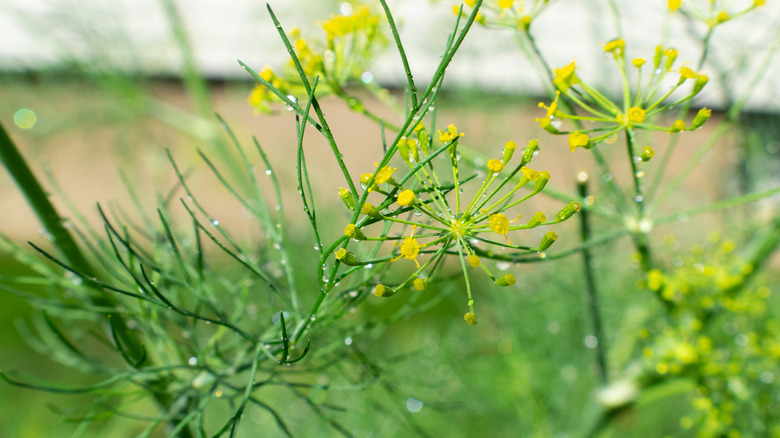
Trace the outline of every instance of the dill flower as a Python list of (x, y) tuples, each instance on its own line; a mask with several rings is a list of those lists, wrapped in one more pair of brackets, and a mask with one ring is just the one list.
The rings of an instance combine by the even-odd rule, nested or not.
[[(677, 84), (664, 92), (658, 86), (663, 78), (671, 72), (678, 56), (677, 49), (657, 46), (653, 59), (653, 73), (643, 81), (642, 70), (646, 63), (644, 58), (636, 58), (631, 62), (636, 69), (627, 69), (627, 62), (624, 58), (625, 40), (615, 39), (605, 44), (603, 50), (611, 54), (622, 78), (623, 86), (623, 95), (620, 103), (614, 102), (597, 90), (589, 86), (577, 77), (574, 62), (554, 70), (553, 83), (557, 89), (554, 99), (548, 106), (543, 101), (538, 105), (546, 111), (545, 116), (536, 119), (540, 127), (555, 135), (568, 135), (568, 141), (571, 152), (579, 148), (589, 149), (615, 136), (619, 131), (648, 130), (666, 131), (674, 133), (686, 130), (685, 122), (681, 121), (670, 128), (653, 124), (651, 117), (676, 105), (691, 99), (701, 91), (709, 80), (706, 75), (695, 72), (685, 64), (676, 70), (680, 75)], [(690, 80), (694, 80), (691, 92), (671, 102), (667, 102), (668, 97)], [(562, 95), (571, 102), (577, 111), (570, 114), (561, 110), (558, 103)], [(582, 121), (592, 122), (586, 129), (577, 124), (576, 129), (566, 130), (561, 128), (566, 119), (578, 124)], [(629, 72), (637, 76), (636, 89), (632, 90)], [(552, 123), (553, 118), (560, 121), (555, 127)], [(670, 3), (670, 7), (680, 5)], [(702, 123), (707, 119), (699, 118)]]
[[(464, 186), (477, 176), (459, 178), (459, 162), (456, 149), (458, 140), (464, 136), (453, 124), (437, 132), (441, 146), (436, 150), (417, 148), (427, 134), (424, 126), (418, 125), (407, 136), (399, 136), (399, 144), (403, 142), (405, 152), (399, 145), (398, 154), (409, 169), (405, 174), (388, 165), (379, 167), (375, 174), (361, 176), (362, 188), (377, 201), (355, 206), (365, 216), (345, 229), (345, 235), (355, 240), (392, 241), (392, 255), (362, 263), (396, 262), (400, 265), (408, 260), (413, 262), (412, 270), (407, 279), (393, 288), (376, 286), (375, 295), (388, 296), (407, 287), (420, 291), (434, 275), (446, 256), (456, 256), (460, 260), (466, 287), (468, 313), (476, 316), (469, 274), (470, 269), (485, 273), (497, 286), (510, 286), (516, 283), (512, 273), (495, 276), (484, 259), (496, 258), (498, 253), (491, 250), (491, 245), (503, 248), (501, 255), (507, 257), (531, 256), (540, 257), (538, 252), (547, 249), (558, 236), (555, 232), (549, 233), (537, 244), (518, 245), (513, 240), (528, 240), (530, 236), (523, 237), (521, 231), (544, 225), (552, 225), (568, 218), (579, 210), (579, 203), (569, 204), (551, 221), (543, 212), (535, 212), (527, 224), (519, 224), (520, 215), (517, 211), (511, 215), (517, 218), (510, 221), (507, 214), (516, 208), (522, 208), (522, 202), (543, 191), (550, 178), (550, 172), (533, 170), (527, 166), (538, 148), (538, 141), (531, 140), (523, 151), (519, 160), (515, 159), (516, 143), (512, 141), (505, 142), (501, 159), (490, 159), (486, 166), (488, 171), (467, 196)], [(404, 228), (411, 227), (408, 235), (388, 232), (393, 224)], [(377, 222), (385, 224), (383, 230), (375, 234), (366, 232), (375, 228), (366, 228)], [(415, 146), (420, 159), (412, 159), (411, 146)], [(347, 252), (339, 251), (337, 259), (349, 257)], [(452, 183), (442, 183), (448, 175), (455, 179)], [(518, 234), (510, 242), (509, 233)], [(376, 186), (369, 186), (372, 177)], [(473, 315), (466, 322), (477, 320)], [(392, 183), (382, 190), (385, 182)], [(496, 240), (496, 235), (502, 236), (503, 240)]]
[[(335, 94), (345, 98), (344, 86), (348, 83), (362, 83), (361, 77), (375, 57), (387, 43), (387, 39), (384, 35), (381, 20), (385, 17), (366, 6), (357, 6), (349, 15), (335, 14), (319, 23), (324, 38), (305, 38), (297, 28), (291, 29), (287, 35), (305, 76), (311, 80), (316, 76), (320, 77), (317, 93), (318, 97), (330, 94)], [(271, 112), (271, 104), (279, 101), (278, 95), (266, 87), (270, 85), (285, 95), (303, 97), (308, 94), (295, 64), (291, 59), (285, 68), (275, 73), (266, 67), (259, 75), (266, 82), (258, 84), (248, 97), (249, 103), (259, 111), (266, 113)], [(361, 112), (365, 109), (357, 98), (350, 97), (348, 102), (351, 109)]]

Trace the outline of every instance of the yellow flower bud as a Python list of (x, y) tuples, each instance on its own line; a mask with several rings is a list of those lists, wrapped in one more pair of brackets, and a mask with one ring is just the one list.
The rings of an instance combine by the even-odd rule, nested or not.
[(477, 323), (477, 318), (475, 314), (471, 312), (464, 314), (464, 319), (467, 323), (469, 325), (476, 325)]
[(488, 171), (491, 173), (499, 173), (504, 168), (504, 164), (500, 160), (496, 159), (489, 159), (487, 165)]
[(628, 120), (632, 123), (641, 123), (645, 120), (646, 114), (645, 110), (641, 108), (637, 107), (633, 107), (628, 110), (627, 115)]
[(678, 55), (678, 51), (672, 48), (669, 48), (664, 51), (664, 55), (666, 56), (666, 69), (669, 70), (676, 59)]
[(347, 207), (351, 210), (354, 210), (355, 206), (355, 202), (354, 198), (349, 190), (345, 188), (341, 187), (339, 190), (339, 196)]
[(622, 57), (624, 51), (625, 45), (625, 41), (620, 38), (611, 41), (605, 44), (604, 49), (603, 47), (604, 52), (609, 52), (613, 53), (617, 57)]
[(514, 276), (510, 273), (507, 274), (501, 277), (496, 280), (496, 284), (499, 286), (510, 286), (514, 285), (516, 281)]
[(526, 225), (528, 229), (533, 228), (546, 221), (546, 217), (543, 212), (539, 211), (534, 214), (534, 215), (529, 221)]
[(571, 61), (571, 63), (561, 68), (553, 70), (554, 76), (553, 82), (560, 91), (565, 93), (570, 87), (581, 82), (576, 75), (575, 71), (576, 67), (575, 63)]
[(393, 296), (396, 292), (396, 291), (392, 289), (381, 284), (377, 284), (374, 290), (374, 295), (378, 297), (388, 297)]
[(724, 11), (721, 11), (716, 17), (716, 24), (720, 24), (730, 19), (730, 17), (728, 13)]
[(693, 130), (697, 129), (703, 125), (710, 117), (712, 112), (711, 109), (703, 108), (698, 111), (692, 123), (691, 128)]
[(637, 68), (641, 68), (646, 62), (647, 61), (643, 58), (636, 58), (632, 60), (632, 64)]
[(400, 206), (406, 206), (410, 205), (414, 202), (416, 197), (415, 193), (411, 190), (408, 189), (401, 192), (398, 196), (397, 201)]
[(537, 173), (536, 177), (534, 189), (534, 193), (538, 193), (542, 191), (550, 179), (550, 174), (546, 171), (541, 171)]
[(554, 231), (548, 231), (543, 237), (540, 243), (538, 250), (543, 251), (547, 249), (557, 240), (558, 236)]
[(502, 160), (501, 160), (504, 165), (509, 162), (509, 161), (512, 157), (517, 147), (516, 143), (515, 142), (510, 140), (505, 143), (505, 146), (503, 152)]
[(680, 0), (669, 0), (668, 3), (668, 7), (670, 11), (675, 11), (681, 7), (682, 1)]
[(398, 142), (397, 145), (399, 153), (402, 159), (408, 164), (410, 163), (410, 151), (408, 143), (406, 137), (401, 137)]
[(363, 173), (365, 174), (361, 174), (360, 178), (361, 186), (366, 189), (369, 193), (379, 188), (376, 184), (375, 180), (370, 186), (369, 183), (372, 179), (374, 174), (370, 173)]
[(524, 16), (519, 19), (519, 27), (525, 31), (529, 31), (530, 25), (532, 21), (532, 17), (527, 15)]
[(415, 290), (420, 291), (424, 290), (427, 286), (427, 280), (422, 278), (416, 278), (413, 282), (413, 286)]
[(361, 209), (361, 213), (365, 214), (374, 219), (382, 219), (382, 216), (380, 212), (370, 203), (366, 202)]
[(697, 77), (697, 78), (693, 88), (693, 94), (698, 94), (708, 82), (709, 79), (707, 75), (701, 74)]
[(364, 264), (359, 262), (354, 255), (354, 254), (348, 251), (344, 248), (341, 248), (334, 253), (336, 259), (348, 266), (359, 266)]
[(655, 47), (655, 52), (653, 60), (654, 62), (654, 69), (658, 69), (660, 66), (660, 64), (663, 52), (663, 46), (659, 45)]
[(677, 119), (672, 125), (669, 130), (670, 133), (677, 133), (685, 130), (686, 129), (686, 125), (684, 121)]
[(528, 163), (532, 160), (534, 154), (539, 148), (538, 143), (538, 139), (532, 139), (525, 148), (523, 152), (522, 163), (520, 164), (524, 165)]
[(649, 161), (655, 154), (655, 152), (653, 148), (649, 146), (648, 146), (643, 149), (643, 150), (640, 156), (641, 160), (645, 162)]
[(572, 201), (557, 213), (555, 221), (560, 222), (565, 220), (569, 218), (573, 215), (581, 210), (581, 204)]
[(571, 151), (573, 151), (578, 147), (582, 147), (587, 149), (590, 142), (590, 138), (587, 134), (580, 132), (574, 132), (570, 134), (568, 141)]
[(506, 235), (509, 230), (509, 220), (503, 213), (497, 213), (492, 215), (488, 218), (488, 222), (489, 228), (497, 234)]
[(468, 261), (469, 265), (473, 268), (479, 267), (481, 264), (481, 262), (479, 258), (476, 254), (470, 254), (468, 257)]
[(498, 2), (497, 3), (499, 8), (504, 9), (508, 9), (512, 7), (514, 2), (514, 0), (498, 0)]
[(365, 240), (366, 236), (362, 232), (362, 231), (353, 224), (350, 224), (345, 227), (344, 234), (348, 237), (358, 240)]
[[(392, 178), (392, 174), (398, 170), (397, 168), (392, 168), (389, 166), (385, 166), (381, 168), (376, 172), (375, 183), (379, 184), (383, 184), (389, 182), (393, 183)], [(377, 163), (374, 164), (377, 165)]]

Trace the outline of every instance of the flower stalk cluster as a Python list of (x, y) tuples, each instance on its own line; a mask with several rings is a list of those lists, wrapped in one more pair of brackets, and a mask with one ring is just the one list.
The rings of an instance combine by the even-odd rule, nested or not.
[[(568, 135), (568, 143), (572, 151), (578, 148), (589, 149), (602, 142), (612, 142), (620, 131), (626, 131), (630, 137), (637, 130), (665, 131), (671, 134), (695, 130), (702, 126), (711, 115), (711, 110), (703, 107), (688, 125), (681, 118), (666, 126), (651, 123), (653, 116), (691, 99), (699, 93), (709, 81), (708, 75), (693, 71), (686, 63), (675, 68), (678, 52), (672, 48), (656, 47), (652, 62), (650, 75), (643, 74), (649, 65), (645, 58), (634, 58), (629, 62), (625, 56), (625, 42), (621, 38), (605, 43), (604, 52), (610, 54), (619, 70), (622, 83), (622, 102), (616, 103), (578, 77), (575, 62), (554, 70), (553, 82), (556, 88), (556, 98), (548, 105), (540, 102), (539, 107), (546, 110), (546, 115), (535, 119), (544, 130), (556, 135)], [(563, 110), (558, 103), (562, 95), (580, 111), (570, 113)], [(667, 100), (685, 84), (692, 84), (689, 91), (684, 95), (672, 101)], [(676, 76), (675, 84), (662, 93), (661, 89), (669, 76)], [(649, 160), (654, 154), (651, 148), (643, 150), (643, 161)], [(575, 124), (572, 130), (561, 129), (564, 120)], [(631, 85), (630, 71), (635, 71), (635, 86)], [(589, 122), (593, 127), (582, 128), (582, 122)]]
[[(349, 83), (358, 82), (368, 86), (374, 78), (367, 70), (376, 53), (380, 53), (388, 41), (380, 30), (381, 16), (365, 5), (354, 7), (346, 2), (342, 7), (342, 14), (334, 15), (320, 23), (325, 38), (305, 39), (298, 28), (290, 29), (289, 36), (304, 74), (309, 78), (319, 77), (318, 95), (333, 94), (347, 98), (343, 88)], [(292, 97), (307, 95), (295, 65), (291, 60), (287, 67), (279, 73), (267, 66), (261, 70), (260, 76), (280, 91)], [(258, 83), (248, 97), (248, 101), (258, 112), (271, 113), (271, 104), (279, 102), (278, 97), (261, 83)], [(350, 96), (346, 100), (351, 107), (360, 112), (365, 111), (360, 100)]]
[[(560, 223), (580, 210), (580, 204), (572, 201), (550, 219), (542, 212), (527, 213), (527, 219), (516, 211), (517, 206), (544, 190), (550, 178), (549, 172), (533, 170), (528, 166), (538, 148), (538, 140), (532, 140), (520, 153), (522, 157), (509, 167), (517, 148), (515, 141), (507, 141), (499, 158), (491, 159), (484, 165), (481, 184), (471, 196), (466, 196), (464, 186), (475, 177), (464, 179), (459, 178), (459, 162), (458, 143), (464, 135), (453, 124), (438, 132), (439, 149), (432, 150), (433, 139), (420, 122), (407, 137), (401, 137), (397, 144), (398, 154), (408, 170), (400, 180), (393, 177), (399, 170), (388, 165), (379, 167), (372, 173), (364, 173), (359, 179), (367, 200), (361, 205), (353, 200), (345, 189), (339, 191), (348, 209), (360, 209), (361, 218), (345, 227), (344, 234), (348, 238), (334, 256), (348, 266), (408, 260), (414, 263), (415, 271), (394, 287), (379, 283), (374, 289), (375, 296), (389, 297), (408, 286), (421, 291), (441, 267), (446, 255), (457, 255), (465, 279), (468, 311), (463, 319), (472, 326), (477, 321), (469, 276), (472, 270), (481, 270), (498, 286), (512, 286), (517, 281), (512, 273), (496, 274), (482, 261), (490, 253), (482, 247), (495, 246), (512, 251), (544, 253), (559, 238), (556, 232), (548, 231), (535, 244), (515, 244), (512, 240), (529, 240), (515, 237), (516, 232)], [(390, 241), (394, 242), (392, 254), (380, 259), (361, 262), (353, 253), (347, 250), (350, 240), (354, 242), (374, 241), (379, 242)], [(386, 231), (393, 225), (400, 226), (402, 232), (395, 234)], [(376, 223), (384, 223), (385, 227), (377, 231)], [(452, 183), (444, 182), (446, 178), (451, 178)], [(368, 200), (377, 200), (376, 205)]]

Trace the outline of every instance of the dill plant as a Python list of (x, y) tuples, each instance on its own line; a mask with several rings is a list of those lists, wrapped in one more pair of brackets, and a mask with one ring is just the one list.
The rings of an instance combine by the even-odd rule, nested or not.
[[(484, 273), (483, 286), (516, 287), (522, 285), (506, 267), (581, 256), (588, 306), (566, 311), (586, 315), (595, 336), (589, 342), (597, 375), (587, 397), (595, 407), (584, 412), (569, 432), (593, 436), (618, 427), (620, 414), (637, 410), (643, 394), (683, 376), (695, 383), (691, 414), (682, 415), (678, 425), (703, 437), (751, 431), (778, 433), (776, 396), (770, 384), (777, 371), (777, 320), (769, 308), (770, 288), (755, 283), (780, 240), (778, 220), (755, 227), (743, 248), (723, 240), (712, 262), (702, 250), (669, 259), (656, 238), (658, 225), (763, 199), (778, 193), (777, 187), (670, 214), (658, 211), (735, 120), (747, 98), (730, 98), (725, 121), (675, 176), (667, 181), (667, 169), (678, 138), (707, 124), (713, 112), (704, 107), (691, 116), (692, 100), (711, 82), (706, 72), (709, 42), (718, 27), (762, 7), (762, 0), (724, 11), (711, 2), (668, 1), (669, 20), (683, 18), (704, 27), (698, 64), (677, 64), (677, 50), (660, 44), (650, 59), (626, 57), (631, 37), (618, 35), (602, 46), (620, 77), (618, 92), (593, 88), (577, 76), (578, 63), (551, 68), (534, 37), (534, 22), (554, 1), (469, 0), (454, 7), (454, 19), (439, 66), (423, 88), (412, 73), (393, 15), (384, 0), (375, 5), (352, 3), (348, 12), (321, 22), (324, 39), (305, 37), (305, 30), (285, 29), (269, 7), (270, 16), (291, 59), (287, 66), (258, 69), (239, 63), (257, 83), (247, 102), (262, 114), (284, 106), (297, 123), (296, 188), (315, 243), (315, 266), (297, 265), (285, 226), (287, 211), (276, 171), (257, 139), (247, 148), (224, 120), (218, 119), (227, 139), (215, 154), (199, 152), (214, 177), (263, 229), (263, 239), (250, 243), (224, 229), (190, 188), (190, 176), (173, 155), (167, 155), (184, 194), (135, 224), (124, 212), (99, 210), (103, 229), (64, 223), (7, 135), (0, 137), (3, 161), (52, 237), (57, 255), (33, 243), (38, 258), (3, 236), (2, 248), (36, 269), (40, 277), (11, 279), (3, 288), (43, 307), (38, 324), (39, 347), (64, 365), (100, 378), (89, 386), (71, 387), (4, 370), (0, 376), (9, 383), (45, 391), (91, 395), (92, 401), (67, 413), (87, 424), (108, 414), (139, 419), (139, 435), (212, 436), (251, 434), (244, 417), (250, 409), (266, 412), (282, 436), (312, 430), (286, 418), (293, 406), (304, 409), (337, 434), (352, 436), (357, 430), (341, 419), (350, 416), (322, 400), (335, 389), (317, 375), (355, 374), (342, 379), (353, 392), (381, 380), (389, 398), (397, 397), (393, 383), (382, 375), (382, 366), (351, 344), (350, 332), (371, 333), (443, 301), (447, 296), (437, 285), (461, 292), (462, 324), (488, 326), (515, 321), (497, 308), (478, 320), (476, 273)], [(513, 30), (551, 92), (540, 105), (539, 134), (566, 135), (570, 150), (552, 154), (586, 153), (593, 157), (604, 191), (592, 191), (586, 171), (576, 174), (577, 192), (554, 186), (559, 176), (529, 167), (549, 137), (508, 140), (489, 154), (469, 148), (471, 138), (448, 121), (437, 121), (437, 102), (449, 65), (473, 26)], [(635, 252), (620, 259), (632, 292), (652, 299), (656, 308), (627, 336), (600, 313), (605, 294), (593, 255), (602, 247), (618, 248), (622, 237), (630, 237)], [(319, 100), (328, 94), (343, 100), (349, 108), (380, 125), (382, 154), (359, 175), (351, 174)], [(396, 47), (405, 76), (404, 103), (397, 120), (387, 121), (367, 108), (350, 87), (356, 84), (386, 103), (390, 94), (364, 79), (374, 55), (388, 45)], [(342, 186), (337, 193), (321, 193), (311, 184), (305, 138), (320, 134), (329, 146)], [(378, 297), (406, 300), (388, 317), (348, 322), (352, 309)], [(631, 183), (622, 188), (604, 151), (623, 136)], [(340, 198), (347, 220), (334, 226), (317, 204), (320, 197)], [(544, 195), (557, 201), (557, 208), (546, 214), (524, 202)], [(420, 409), (410, 401), (400, 415), (416, 434), (428, 433), (410, 415)], [(254, 169), (266, 168), (274, 193), (268, 200)], [(564, 235), (557, 226), (564, 221), (579, 222), (579, 236)], [(50, 296), (37, 296), (23, 290), (27, 283), (45, 284)], [(647, 145), (649, 132), (668, 132), (669, 143)], [(314, 288), (300, 285), (301, 269), (314, 273)], [(225, 255), (234, 268), (225, 270), (206, 245)], [(185, 222), (173, 223), (173, 209), (184, 209)], [(550, 227), (539, 239), (526, 230)], [(629, 336), (612, 355), (609, 346)], [(766, 50), (767, 60), (777, 52), (776, 44)], [(684, 96), (668, 99), (684, 87)]]

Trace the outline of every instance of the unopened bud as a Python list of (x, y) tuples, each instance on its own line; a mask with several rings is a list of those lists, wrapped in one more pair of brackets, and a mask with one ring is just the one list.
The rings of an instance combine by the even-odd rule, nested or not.
[(698, 111), (692, 123), (691, 128), (693, 130), (697, 129), (703, 125), (710, 117), (712, 112), (711, 109), (703, 108)]
[(685, 130), (686, 129), (686, 125), (684, 121), (677, 119), (672, 125), (669, 130), (670, 133), (677, 133)]
[(655, 47), (655, 52), (653, 60), (654, 62), (654, 69), (658, 69), (660, 66), (660, 64), (663, 52), (663, 46), (659, 45)]
[(343, 188), (339, 188), (339, 196), (347, 207), (351, 210), (354, 210), (355, 206), (355, 200), (351, 192), (347, 189), (342, 187)]
[(476, 325), (477, 323), (477, 318), (475, 314), (471, 312), (464, 314), (464, 319), (467, 323), (469, 325)]
[(534, 215), (529, 221), (526, 226), (528, 229), (533, 228), (546, 221), (546, 217), (543, 212), (539, 211), (534, 214)]
[(498, 286), (510, 286), (514, 285), (516, 281), (514, 276), (510, 273), (508, 273), (503, 276), (499, 278), (495, 281)]
[(670, 69), (676, 59), (678, 55), (678, 51), (672, 48), (668, 49), (664, 50), (664, 54), (666, 57), (666, 62), (665, 67), (668, 71)]
[(361, 213), (365, 214), (374, 219), (381, 219), (382, 217), (381, 213), (370, 203), (366, 202), (362, 207), (361, 209)]
[(545, 171), (541, 171), (536, 175), (536, 183), (533, 192), (537, 193), (541, 192), (550, 180), (550, 176), (549, 172)]
[(487, 164), (487, 168), (488, 170), (491, 174), (498, 173), (504, 168), (504, 164), (501, 160), (495, 159), (490, 159)]
[(708, 76), (704, 74), (700, 74), (697, 78), (694, 84), (693, 89), (693, 94), (698, 94), (708, 82), (709, 80)]
[(365, 240), (366, 236), (362, 232), (362, 231), (353, 224), (350, 224), (345, 227), (344, 234), (348, 237), (358, 240)]
[(572, 201), (557, 213), (556, 218), (556, 222), (560, 222), (565, 220), (569, 218), (577, 212), (581, 211), (581, 204)]
[(407, 137), (401, 137), (397, 144), (399, 153), (403, 161), (409, 164), (410, 162), (410, 151), (409, 146), (407, 142)]
[(416, 278), (413, 282), (413, 286), (415, 290), (420, 291), (424, 290), (427, 286), (427, 280), (423, 278)]
[(530, 140), (523, 151), (523, 162), (520, 164), (525, 165), (530, 163), (534, 156), (534, 153), (539, 150), (539, 140), (535, 139)]
[(505, 143), (505, 146), (503, 152), (502, 161), (505, 166), (507, 164), (512, 157), (517, 147), (516, 143), (515, 142), (510, 140)]
[(359, 262), (354, 255), (354, 254), (348, 251), (344, 248), (341, 248), (334, 253), (336, 259), (348, 266), (359, 266), (364, 264)]
[(396, 291), (388, 287), (381, 284), (377, 284), (374, 290), (374, 295), (378, 297), (388, 297), (393, 296), (396, 292)]
[(538, 250), (543, 251), (547, 249), (557, 240), (558, 236), (554, 231), (548, 231), (543, 237), (540, 243)]
[(653, 148), (649, 146), (648, 146), (643, 149), (643, 150), (640, 156), (641, 160), (645, 162), (649, 161), (655, 154), (655, 152)]
[(472, 254), (468, 256), (468, 261), (469, 265), (473, 268), (479, 267), (481, 264), (481, 262), (479, 258), (476, 254)]

